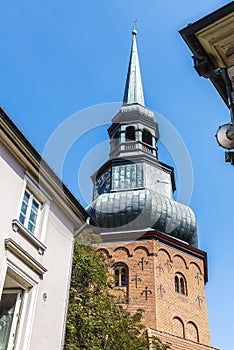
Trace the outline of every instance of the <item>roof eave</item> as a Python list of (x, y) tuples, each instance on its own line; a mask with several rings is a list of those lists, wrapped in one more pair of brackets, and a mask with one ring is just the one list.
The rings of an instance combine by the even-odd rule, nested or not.
[[(2, 108), (0, 106), (0, 122), (2, 131), (7, 137), (14, 146), (18, 148), (23, 157), (32, 165), (35, 172), (39, 174), (39, 168), (41, 168), (42, 173), (46, 174), (47, 180), (49, 179), (54, 188), (57, 188), (57, 192), (59, 196), (59, 188), (62, 189), (64, 195), (65, 193), (66, 202), (66, 206), (69, 202), (70, 207), (75, 215), (78, 215), (80, 220), (86, 221), (89, 215), (79, 202), (67, 187), (50, 167), (43, 159), (36, 149), (32, 145), (23, 134), (17, 127)], [(12, 134), (15, 137), (11, 137)]]
[[(201, 44), (198, 39), (196, 33), (201, 30), (205, 28), (234, 12), (234, 0), (228, 4), (208, 15), (199, 20), (194, 23), (188, 25), (184, 28), (179, 31), (180, 34), (192, 52), (195, 57), (199, 56), (206, 60), (210, 66), (213, 70), (221, 67), (216, 66), (211, 60), (210, 54), (206, 52)], [(210, 78), (212, 83), (226, 104), (228, 106), (228, 101), (225, 82), (223, 76), (215, 76)]]

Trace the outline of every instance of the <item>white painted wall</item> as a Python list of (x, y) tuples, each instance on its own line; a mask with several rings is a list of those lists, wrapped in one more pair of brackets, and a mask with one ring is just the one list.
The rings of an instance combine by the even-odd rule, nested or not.
[[(43, 349), (50, 350), (62, 349), (64, 330), (64, 325), (68, 293), (73, 246), (73, 241), (74, 223), (66, 212), (56, 203), (56, 199), (51, 196), (47, 221), (43, 243), (47, 248), (43, 255), (39, 254), (37, 248), (23, 235), (18, 232), (14, 232), (12, 228), (12, 220), (17, 219), (21, 199), (25, 182), (25, 169), (16, 157), (0, 142), (0, 192), (1, 196), (0, 207), (0, 293), (1, 293), (3, 286), (7, 269), (11, 266), (20, 281), (27, 281), (25, 289), (24, 303), (22, 308), (21, 317), (18, 329), (18, 336), (16, 349), (21, 350), (39, 350)], [(5, 239), (11, 238), (18, 246), (24, 250), (37, 262), (47, 269), (42, 278), (23, 261), (5, 248)], [(30, 284), (32, 288), (27, 288)]]

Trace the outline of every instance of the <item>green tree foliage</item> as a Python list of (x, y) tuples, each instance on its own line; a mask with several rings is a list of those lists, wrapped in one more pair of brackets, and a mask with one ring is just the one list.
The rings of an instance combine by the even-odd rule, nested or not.
[(158, 337), (154, 336), (151, 339), (151, 345), (150, 349), (153, 350), (167, 350), (171, 348), (169, 343), (163, 343)]
[[(108, 272), (109, 270), (109, 263), (103, 254), (95, 250), (89, 245), (75, 243), (74, 249), (73, 264), (67, 320), (65, 342), (64, 350), (148, 350), (147, 340), (141, 334), (143, 327), (140, 322), (142, 314), (141, 310), (132, 315), (120, 305), (115, 302), (114, 298), (111, 294), (111, 283)], [(168, 348), (153, 347), (153, 349), (160, 350), (164, 350)]]

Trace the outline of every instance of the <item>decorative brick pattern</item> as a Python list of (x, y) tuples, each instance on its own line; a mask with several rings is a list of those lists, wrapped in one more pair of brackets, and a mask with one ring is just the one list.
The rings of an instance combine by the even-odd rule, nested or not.
[[(147, 327), (172, 336), (178, 344), (178, 339), (182, 339), (187, 345), (179, 347), (176, 345), (173, 349), (187, 350), (189, 341), (189, 348), (195, 350), (210, 347), (210, 337), (206, 304), (204, 271), (204, 260), (195, 255), (192, 248), (189, 254), (189, 245), (186, 251), (153, 239), (148, 239), (139, 241), (125, 242), (101, 243), (99, 246), (106, 254), (110, 258), (116, 262), (121, 262), (127, 265), (129, 270), (128, 301), (125, 308), (134, 313), (139, 307), (145, 310), (142, 323)], [(186, 293), (182, 294), (175, 291), (175, 274), (183, 276), (186, 283)], [(115, 289), (115, 295), (119, 294)]]

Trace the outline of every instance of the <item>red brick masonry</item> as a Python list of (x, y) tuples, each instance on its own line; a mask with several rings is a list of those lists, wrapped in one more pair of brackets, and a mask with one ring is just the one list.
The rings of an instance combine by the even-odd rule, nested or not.
[[(150, 333), (159, 335), (162, 340), (171, 343), (173, 350), (185, 350), (211, 349), (205, 290), (205, 284), (207, 281), (207, 257), (206, 253), (169, 236), (155, 231), (149, 231), (138, 234), (138, 240), (132, 240), (136, 232), (129, 233), (102, 235), (105, 239), (103, 243), (99, 244), (99, 249), (115, 262), (126, 264), (128, 268), (128, 286), (121, 288), (113, 288), (115, 295), (119, 295), (121, 299), (125, 292), (127, 296), (127, 303), (125, 300), (125, 306), (129, 311), (134, 312), (139, 308), (145, 309), (143, 323), (146, 327), (152, 329)], [(185, 283), (185, 294), (179, 292), (175, 290), (175, 276), (184, 277)], [(136, 275), (138, 279), (136, 284)]]

